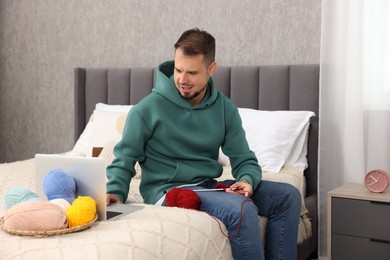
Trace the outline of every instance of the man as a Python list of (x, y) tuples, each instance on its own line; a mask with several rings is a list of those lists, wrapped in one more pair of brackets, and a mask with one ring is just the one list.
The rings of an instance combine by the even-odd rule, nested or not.
[[(301, 205), (300, 192), (288, 184), (261, 181), (261, 169), (254, 154), (249, 148), (237, 108), (229, 99), (215, 89), (211, 78), (217, 67), (215, 60), (215, 38), (206, 32), (195, 28), (183, 33), (175, 45), (174, 61), (163, 62), (158, 68), (156, 85), (152, 92), (134, 107), (129, 113), (122, 139), (115, 147), (114, 152), (116, 158), (107, 169), (107, 204), (126, 202), (131, 179), (135, 174), (134, 165), (138, 160), (142, 169), (142, 177), (140, 188), (145, 203), (165, 205), (165, 194), (176, 187), (195, 190), (213, 187), (218, 183), (214, 180), (222, 174), (222, 168), (218, 161), (219, 147), (230, 159), (234, 180), (226, 181), (230, 188), (225, 192), (197, 192), (201, 202), (200, 209), (221, 220), (227, 227), (233, 255), (235, 259), (296, 259), (297, 235)], [(268, 216), (265, 250), (263, 250), (258, 215)]]

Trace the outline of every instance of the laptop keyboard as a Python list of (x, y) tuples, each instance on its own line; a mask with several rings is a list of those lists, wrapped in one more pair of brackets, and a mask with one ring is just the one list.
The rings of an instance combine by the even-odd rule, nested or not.
[(106, 219), (108, 220), (112, 218), (121, 214), (123, 214), (122, 212), (112, 211), (106, 211)]

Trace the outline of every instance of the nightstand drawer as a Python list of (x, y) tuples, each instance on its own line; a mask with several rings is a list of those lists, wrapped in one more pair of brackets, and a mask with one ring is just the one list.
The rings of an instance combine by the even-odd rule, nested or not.
[(366, 238), (362, 238), (342, 235), (332, 234), (332, 260), (343, 260), (347, 259), (360, 260), (365, 260), (369, 259), (378, 260), (388, 260), (390, 257), (390, 244), (371, 240)]
[(332, 197), (332, 217), (332, 227), (331, 225), (332, 234), (338, 234), (356, 236), (367, 238), (389, 241), (390, 243), (390, 203), (385, 203), (365, 200), (340, 198), (336, 197)]

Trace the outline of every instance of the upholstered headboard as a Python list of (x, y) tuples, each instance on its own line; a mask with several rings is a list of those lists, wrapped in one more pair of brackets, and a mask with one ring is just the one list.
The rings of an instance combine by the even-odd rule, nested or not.
[[(307, 190), (307, 195), (317, 194), (317, 165), (318, 143), (318, 118), (319, 96), (319, 65), (278, 65), (276, 66), (252, 66), (218, 67), (213, 79), (216, 87), (233, 100), (238, 107), (266, 110), (309, 110), (315, 112), (317, 116), (311, 119), (311, 124), (309, 132), (308, 153), (309, 168), (305, 171)], [(75, 68), (75, 141), (79, 137), (95, 107), (95, 104), (99, 102), (111, 104), (135, 104), (150, 92), (154, 85), (156, 70), (152, 68), (119, 68), (111, 69), (101, 68), (97, 69)]]

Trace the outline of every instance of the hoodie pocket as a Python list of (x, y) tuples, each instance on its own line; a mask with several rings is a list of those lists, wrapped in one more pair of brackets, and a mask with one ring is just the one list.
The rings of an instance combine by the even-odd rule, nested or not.
[(178, 161), (176, 164), (176, 169), (174, 174), (168, 182), (175, 183), (188, 184), (195, 183), (206, 180), (210, 179), (217, 178), (221, 175), (222, 171), (222, 166), (216, 161), (211, 160), (209, 161)]

